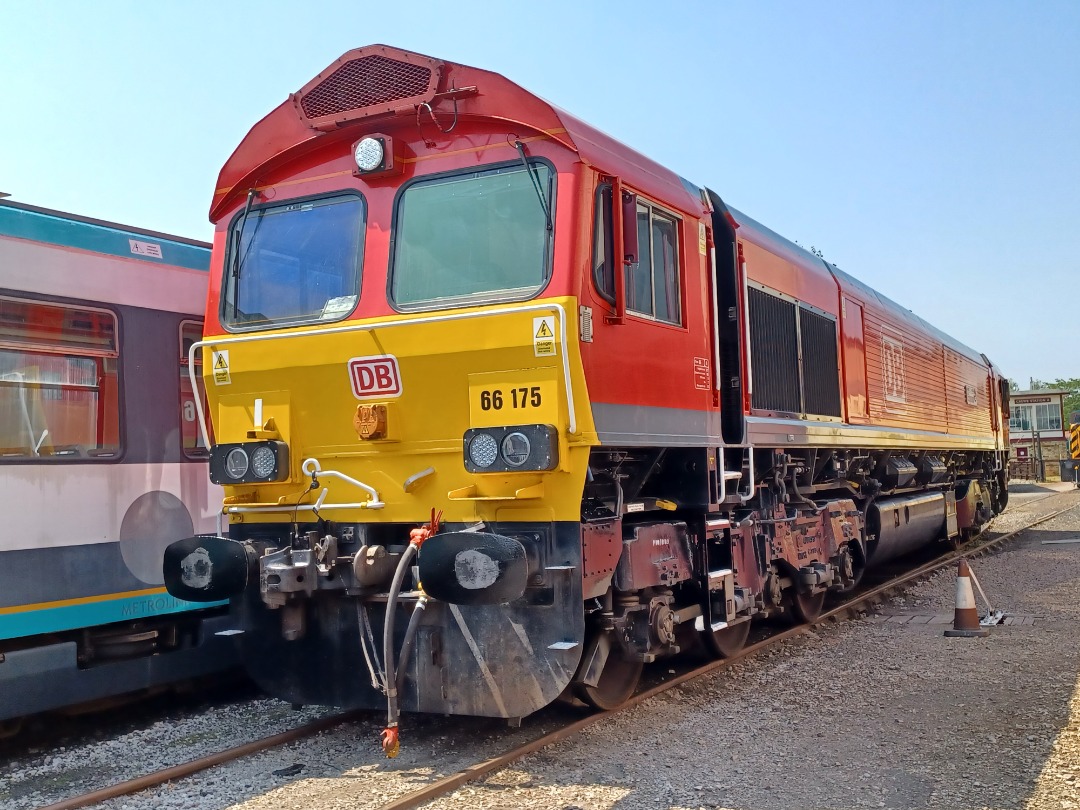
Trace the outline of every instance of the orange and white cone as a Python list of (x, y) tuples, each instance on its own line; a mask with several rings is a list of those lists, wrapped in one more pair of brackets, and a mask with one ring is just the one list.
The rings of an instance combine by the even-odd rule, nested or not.
[(985, 637), (991, 634), (989, 628), (981, 626), (971, 583), (969, 566), (965, 559), (960, 559), (958, 563), (955, 607), (953, 627), (943, 632), (946, 637)]

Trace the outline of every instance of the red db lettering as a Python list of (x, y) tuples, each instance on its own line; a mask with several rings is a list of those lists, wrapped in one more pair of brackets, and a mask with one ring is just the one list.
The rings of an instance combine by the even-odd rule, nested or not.
[(350, 359), (348, 364), (350, 380), (354, 396), (359, 399), (395, 397), (400, 395), (402, 386), (399, 368), (396, 358), (388, 355)]

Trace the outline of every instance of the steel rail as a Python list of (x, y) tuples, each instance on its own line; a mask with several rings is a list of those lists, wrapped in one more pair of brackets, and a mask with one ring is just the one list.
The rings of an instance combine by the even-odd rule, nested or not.
[[(747, 646), (732, 657), (707, 663), (640, 692), (618, 709), (591, 714), (499, 755), (467, 767), (382, 805), (381, 810), (411, 810), (574, 734), (617, 713), (639, 705), (661, 693), (703, 676), (726, 668), (743, 659), (751, 657), (774, 644), (803, 635), (819, 625), (857, 614), (866, 604), (876, 604), (884, 595), (951, 564), (960, 558), (985, 554), (1016, 536), (1077, 507), (1077, 502), (1038, 518), (1020, 528), (978, 544), (954, 551), (869, 589), (848, 602), (824, 612), (814, 622), (792, 627)], [(352, 711), (329, 716), (284, 732), (254, 741), (39, 808), (39, 810), (73, 810), (134, 793), (275, 747), (306, 738), (350, 721), (367, 717), (371, 712)]]
[(37, 810), (72, 810), (130, 794), (199, 772), (214, 766), (308, 737), (366, 714), (357, 710), (326, 717), (281, 733), (257, 740), (181, 764), (42, 807)]

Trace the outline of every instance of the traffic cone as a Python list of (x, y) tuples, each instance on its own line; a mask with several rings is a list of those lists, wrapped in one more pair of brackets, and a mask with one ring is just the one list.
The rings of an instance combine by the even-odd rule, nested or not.
[(981, 627), (971, 582), (969, 565), (965, 559), (960, 559), (958, 563), (956, 586), (956, 595), (953, 628), (944, 631), (944, 635), (948, 637), (986, 637), (990, 635), (989, 627)]

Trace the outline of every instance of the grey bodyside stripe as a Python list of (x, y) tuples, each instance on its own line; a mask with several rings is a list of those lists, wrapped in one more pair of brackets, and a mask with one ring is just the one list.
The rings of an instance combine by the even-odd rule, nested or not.
[(625, 446), (718, 446), (721, 442), (720, 412), (598, 403), (593, 402), (592, 407), (594, 420), (598, 436), (602, 444)]
[(801, 446), (826, 444), (830, 446), (860, 448), (865, 447), (931, 449), (964, 449), (993, 450), (998, 449), (994, 438), (872, 426), (852, 425), (836, 422), (823, 422), (747, 417), (748, 438), (754, 446)]
[[(993, 450), (1000, 449), (994, 437), (947, 434), (927, 431), (805, 420), (747, 417), (748, 441), (756, 447), (792, 447), (818, 445), (858, 448), (960, 449)], [(722, 446), (720, 412), (598, 403), (593, 402), (592, 409), (598, 437), (604, 445), (679, 447)]]

